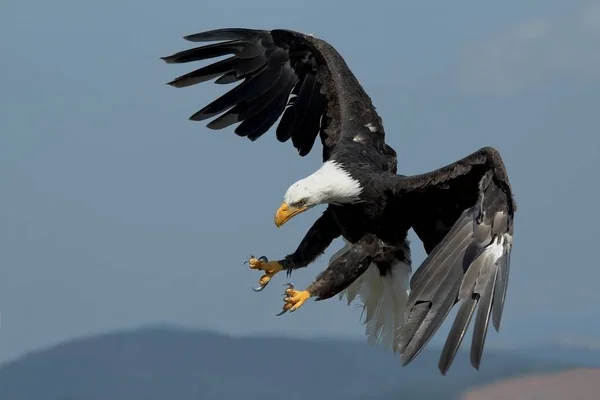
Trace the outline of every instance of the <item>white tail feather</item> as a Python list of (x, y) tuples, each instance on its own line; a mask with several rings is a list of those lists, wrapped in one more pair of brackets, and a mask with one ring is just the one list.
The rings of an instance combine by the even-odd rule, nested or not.
[[(371, 345), (376, 346), (381, 343), (384, 348), (395, 352), (398, 344), (398, 332), (404, 323), (404, 309), (409, 295), (409, 280), (412, 269), (410, 265), (404, 262), (396, 261), (387, 275), (382, 277), (375, 264), (371, 264), (368, 269), (345, 290), (339, 294), (340, 301), (346, 295), (348, 306), (358, 297), (362, 305), (363, 311), (362, 316), (366, 329), (367, 342)], [(330, 264), (350, 249), (351, 244), (345, 240), (346, 245), (330, 258)]]

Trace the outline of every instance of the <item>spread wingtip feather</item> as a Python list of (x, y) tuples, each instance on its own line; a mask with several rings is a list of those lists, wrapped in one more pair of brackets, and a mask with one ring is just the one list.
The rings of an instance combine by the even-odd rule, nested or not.
[(487, 188), (481, 188), (480, 199), (477, 205), (464, 211), (444, 238), (431, 252), (411, 281), (411, 292), (406, 312), (407, 323), (403, 329), (400, 348), (403, 366), (409, 364), (420, 352), (439, 328), (455, 303), (461, 304), (448, 335), (437, 366), (442, 374), (446, 374), (456, 355), (476, 310), (471, 347), (471, 364), (476, 370), (480, 368), (486, 337), (490, 322), (498, 330), (504, 305), (508, 277), (510, 252), (512, 247), (512, 215), (503, 202), (506, 198), (499, 194), (496, 186), (490, 184)]

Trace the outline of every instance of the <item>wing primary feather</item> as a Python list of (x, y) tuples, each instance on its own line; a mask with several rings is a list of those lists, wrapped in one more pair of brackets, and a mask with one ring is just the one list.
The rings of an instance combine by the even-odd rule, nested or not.
[(184, 36), (184, 39), (193, 42), (201, 42), (214, 41), (248, 39), (254, 38), (260, 34), (268, 34), (268, 31), (242, 28), (222, 28), (224, 29), (219, 29), (202, 32)]
[(294, 96), (289, 99), (287, 104), (287, 108), (284, 112), (281, 120), (277, 128), (276, 133), (276, 137), (280, 142), (284, 142), (290, 139), (292, 132), (291, 127), (298, 109), (297, 106), (298, 95), (304, 83), (305, 76), (299, 78), (298, 82), (292, 90), (291, 95)]
[(190, 117), (191, 120), (197, 121), (201, 121), (216, 115), (228, 109), (241, 102), (247, 101), (251, 101), (262, 94), (269, 89), (281, 74), (281, 70), (266, 68), (256, 75), (251, 76), (234, 88), (200, 110)]
[(414, 305), (407, 316), (405, 314), (405, 323), (401, 330), (399, 337), (398, 349), (402, 355), (402, 349), (409, 343), (411, 338), (414, 336), (429, 312), (431, 308), (431, 302), (421, 302)]
[[(285, 99), (295, 81), (295, 74), (287, 67), (283, 72), (282, 76), (264, 93), (252, 102), (246, 102), (240, 103), (208, 124), (207, 127), (211, 129), (222, 129), (233, 124), (247, 119), (258, 113), (269, 106), (271, 111), (281, 102), (285, 102)], [(243, 136), (245, 132), (237, 132)]]
[(217, 43), (210, 45), (203, 46), (181, 51), (166, 57), (161, 57), (161, 59), (170, 64), (175, 63), (186, 63), (218, 57), (229, 54), (236, 54), (242, 52), (244, 49), (245, 42), (240, 40), (235, 40), (222, 43)]
[(280, 101), (272, 107), (265, 108), (256, 114), (250, 117), (243, 122), (235, 129), (235, 134), (247, 136), (247, 138), (253, 141), (257, 139), (269, 130), (283, 112), (286, 105), (285, 101)]
[[(411, 288), (418, 287), (419, 283), (423, 276), (425, 276), (431, 266), (434, 265), (437, 258), (442, 256), (442, 251), (446, 246), (455, 247), (457, 242), (464, 240), (464, 235), (471, 232), (468, 224), (465, 220), (474, 210), (471, 208), (464, 211), (456, 222), (442, 240), (432, 251), (428, 257), (412, 276), (411, 281)], [(468, 221), (472, 224), (472, 218)]]
[[(293, 119), (281, 129), (289, 130), (289, 135), (292, 139), (294, 146), (298, 148), (300, 137), (303, 133), (300, 129), (300, 125), (306, 116), (311, 105), (311, 101), (313, 100), (313, 93), (315, 88), (318, 84), (315, 76), (311, 74), (307, 74), (300, 89), (295, 102)], [(317, 132), (314, 132), (316, 139)]]
[(499, 259), (498, 264), (499, 269), (496, 282), (493, 305), (492, 316), (492, 322), (496, 331), (499, 332), (500, 326), (506, 295), (508, 281), (509, 277), (510, 261), (510, 253), (506, 253)]
[(403, 366), (409, 364), (420, 352), (439, 328), (456, 301), (457, 295), (460, 288), (462, 275), (462, 262), (465, 249), (459, 245), (469, 239), (464, 233), (463, 237), (457, 236), (452, 239), (461, 241), (454, 246), (441, 246), (436, 249), (439, 253), (433, 254), (431, 265), (421, 279), (418, 286), (412, 286), (407, 305), (410, 322), (412, 311), (412, 306), (418, 302), (428, 302), (430, 306), (429, 312), (419, 324), (418, 329), (414, 331), (414, 326), (410, 327), (411, 331), (401, 332), (399, 343)]
[[(436, 287), (439, 287), (442, 283), (442, 279), (448, 274), (448, 270), (454, 263), (458, 255), (457, 251), (464, 253), (467, 249), (461, 249), (461, 245), (466, 244), (472, 234), (472, 232), (469, 226), (470, 221), (464, 217), (456, 225), (462, 225), (461, 228), (456, 230), (453, 236), (447, 235), (445, 239), (432, 251), (421, 267), (425, 270), (420, 275), (417, 280), (411, 282), (411, 299), (425, 301), (430, 301)], [(455, 265), (462, 271), (464, 266), (461, 259), (461, 263)]]
[(460, 346), (472, 317), (477, 303), (476, 299), (472, 296), (463, 300), (449, 333), (442, 352), (438, 366), (442, 376), (446, 374), (454, 359)]
[(211, 80), (229, 72), (234, 72), (235, 65), (238, 61), (235, 56), (230, 58), (214, 63), (176, 78), (167, 84), (178, 88), (189, 86)]
[[(471, 363), (474, 368), (479, 369), (489, 323), (497, 274), (498, 269), (496, 265), (487, 265), (481, 267), (482, 270), (476, 286), (475, 291), (482, 294), (480, 295), (477, 315), (475, 319), (473, 337), (471, 345)], [(479, 290), (480, 283), (482, 287)], [(490, 255), (485, 258), (490, 258)]]
[(318, 85), (313, 92), (311, 101), (304, 118), (297, 132), (293, 138), (296, 136), (300, 136), (297, 141), (299, 154), (302, 156), (309, 154), (313, 146), (320, 131), (320, 125), (321, 115), (323, 114), (325, 106), (325, 101), (324, 97), (320, 95)]
[(242, 77), (236, 76), (236, 75), (235, 71), (232, 71), (225, 74), (224, 74), (219, 78), (214, 81), (215, 84), (224, 85), (230, 84), (243, 79), (246, 77)]
[(440, 295), (435, 304), (432, 306), (404, 351), (401, 351), (402, 357), (402, 365), (405, 366), (413, 360), (422, 350), (439, 328), (441, 324), (448, 314), (455, 303), (455, 299), (450, 294), (455, 293), (458, 289), (460, 281), (455, 280), (449, 282), (444, 291), (447, 296)]
[(254, 141), (261, 137), (264, 134), (277, 122), (277, 120), (283, 111), (285, 107), (285, 103), (276, 104), (276, 108), (272, 110), (271, 109), (263, 110), (265, 116), (263, 117), (257, 114), (254, 118), (250, 118), (244, 122), (247, 126), (243, 127), (250, 130), (247, 136), (249, 140)]
[[(411, 292), (407, 306), (410, 307), (418, 301), (429, 301), (432, 305), (428, 314), (415, 333), (407, 332), (402, 337), (400, 344), (403, 357), (402, 361), (405, 366), (416, 357), (439, 328), (450, 311), (459, 299), (464, 280), (465, 269), (477, 253), (469, 251), (473, 233), (473, 208), (464, 211), (459, 219), (451, 229), (449, 234), (433, 249), (423, 265), (424, 270), (416, 280), (411, 283)], [(451, 347), (447, 350), (450, 354)]]
[(267, 62), (266, 58), (260, 56), (242, 60), (238, 58), (234, 70), (226, 73), (214, 81), (215, 84), (224, 85), (233, 83), (256, 75), (264, 69)]

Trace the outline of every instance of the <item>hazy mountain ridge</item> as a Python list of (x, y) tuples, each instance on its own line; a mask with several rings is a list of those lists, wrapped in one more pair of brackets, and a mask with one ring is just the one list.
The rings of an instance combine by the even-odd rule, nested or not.
[[(40, 399), (131, 400), (239, 398), (268, 400), (281, 398), (292, 399), (310, 397), (315, 400), (336, 398), (357, 399), (395, 399), (402, 395), (409, 400), (418, 394), (420, 398), (456, 398), (467, 389), (524, 373), (556, 371), (587, 364), (587, 359), (580, 363), (572, 359), (562, 360), (537, 357), (530, 352), (486, 351), (480, 372), (471, 368), (466, 353), (459, 354), (447, 376), (442, 377), (437, 369), (439, 348), (426, 349), (410, 366), (401, 367), (399, 358), (380, 349), (373, 349), (361, 341), (326, 339), (300, 339), (280, 337), (234, 337), (208, 332), (159, 327), (155, 327), (99, 335), (70, 341), (26, 355), (0, 367), (0, 398), (26, 400)], [(596, 352), (595, 359), (600, 361), (600, 352)]]
[(600, 368), (579, 368), (566, 371), (542, 374), (534, 374), (508, 379), (469, 390), (462, 396), (460, 400), (476, 400), (533, 399), (556, 400), (570, 399), (585, 400), (597, 400), (600, 389)]

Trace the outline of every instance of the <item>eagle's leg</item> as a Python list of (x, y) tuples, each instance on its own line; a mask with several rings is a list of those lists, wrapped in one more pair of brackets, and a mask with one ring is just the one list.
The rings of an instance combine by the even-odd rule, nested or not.
[(292, 284), (288, 284), (289, 286), (285, 293), (283, 310), (277, 315), (281, 315), (288, 311), (295, 311), (305, 303), (309, 298), (314, 297), (318, 300), (324, 300), (332, 297), (344, 290), (362, 274), (367, 270), (373, 259), (381, 254), (381, 243), (375, 236), (368, 234), (353, 244), (350, 250), (331, 263), (326, 270), (322, 272), (312, 284), (302, 291), (295, 290)]
[(253, 290), (257, 291), (262, 291), (270, 281), (274, 275), (283, 270), (287, 270), (288, 277), (293, 270), (305, 267), (311, 263), (327, 249), (334, 239), (340, 236), (340, 230), (334, 218), (331, 210), (327, 209), (315, 222), (306, 234), (294, 253), (287, 255), (284, 259), (276, 261), (268, 261), (266, 257), (254, 258), (252, 255), (248, 263), (251, 269), (263, 271), (266, 273), (259, 279), (259, 286)]

